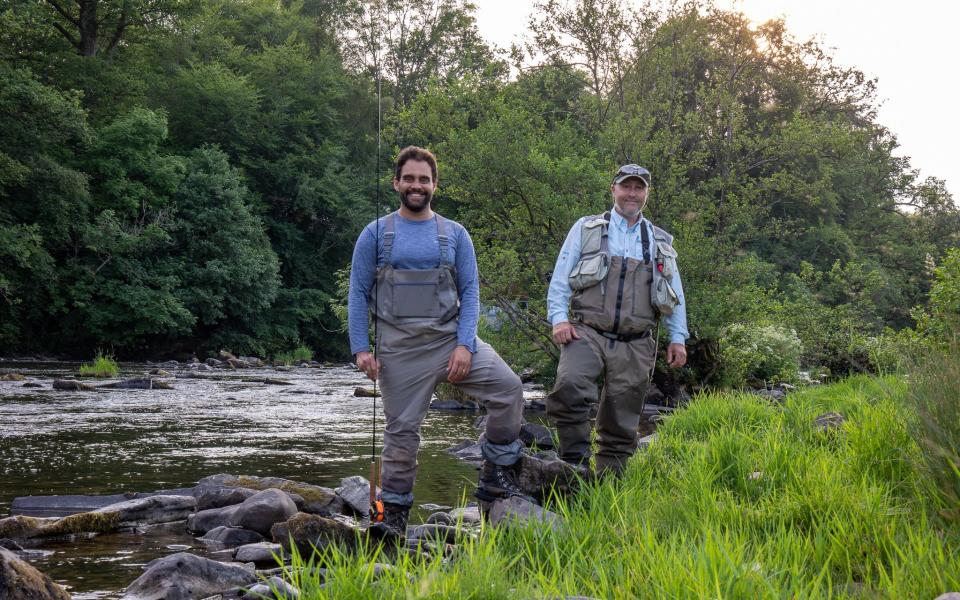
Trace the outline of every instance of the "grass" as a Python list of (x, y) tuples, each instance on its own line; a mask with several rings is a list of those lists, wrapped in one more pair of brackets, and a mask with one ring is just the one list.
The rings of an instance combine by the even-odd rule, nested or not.
[[(563, 516), (563, 525), (555, 529), (532, 526), (484, 530), (477, 540), (459, 545), (453, 559), (386, 558), (377, 547), (364, 547), (355, 554), (328, 550), (317, 561), (327, 568), (325, 586), (313, 564), (298, 557), (286, 576), (301, 588), (303, 600), (329, 598), (559, 598), (572, 595), (606, 598), (928, 598), (960, 589), (960, 526), (943, 515), (944, 500), (931, 492), (938, 488), (936, 470), (928, 469), (924, 447), (915, 441), (909, 398), (914, 389), (896, 378), (855, 378), (793, 394), (779, 407), (749, 394), (704, 395), (663, 421), (657, 441), (631, 461), (622, 481), (592, 484), (571, 498), (553, 498), (548, 507)], [(811, 423), (820, 413), (839, 411), (847, 420), (836, 430), (818, 432)], [(395, 570), (377, 575), (373, 562), (393, 562)]]
[(119, 372), (118, 364), (111, 356), (98, 352), (92, 364), (85, 363), (80, 367), (79, 372), (81, 376), (89, 377), (108, 378), (118, 376)]
[(285, 365), (299, 364), (303, 362), (310, 362), (313, 358), (313, 351), (305, 345), (300, 345), (295, 349), (277, 354), (274, 359), (274, 362)]

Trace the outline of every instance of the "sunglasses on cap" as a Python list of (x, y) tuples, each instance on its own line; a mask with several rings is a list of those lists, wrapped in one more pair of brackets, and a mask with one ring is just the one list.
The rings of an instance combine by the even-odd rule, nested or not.
[(613, 183), (617, 184), (631, 177), (638, 177), (644, 181), (649, 187), (651, 180), (651, 173), (645, 168), (635, 164), (628, 164), (620, 167), (614, 177)]

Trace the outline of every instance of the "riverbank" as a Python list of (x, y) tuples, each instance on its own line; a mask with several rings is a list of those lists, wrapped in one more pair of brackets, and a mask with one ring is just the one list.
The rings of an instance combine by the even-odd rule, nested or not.
[(384, 558), (374, 548), (359, 556), (329, 550), (322, 559), (326, 584), (296, 564), (289, 572), (303, 600), (326, 598), (404, 598), (408, 597), (483, 598), (706, 598), (931, 598), (960, 589), (960, 529), (940, 519), (930, 493), (933, 483), (919, 467), (920, 450), (905, 428), (904, 385), (896, 380), (857, 377), (840, 383), (796, 392), (777, 405), (751, 395), (706, 395), (664, 421), (655, 442), (632, 461), (622, 481), (589, 486), (572, 499), (556, 498), (547, 506), (562, 517), (561, 525), (487, 529), (477, 539), (463, 543), (452, 561), (399, 559), (394, 570), (373, 572), (370, 565)]

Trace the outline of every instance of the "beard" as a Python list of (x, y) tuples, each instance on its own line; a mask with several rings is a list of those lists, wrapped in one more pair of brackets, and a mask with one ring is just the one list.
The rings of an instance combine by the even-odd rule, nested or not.
[(646, 203), (647, 202), (638, 203), (635, 208), (633, 207), (628, 207), (617, 202), (616, 207), (619, 213), (628, 219), (632, 219), (641, 215)]
[(418, 201), (409, 199), (410, 192), (402, 193), (400, 195), (400, 200), (404, 207), (412, 212), (417, 213), (421, 212), (430, 206), (432, 199), (432, 193), (425, 190), (422, 191), (423, 199)]

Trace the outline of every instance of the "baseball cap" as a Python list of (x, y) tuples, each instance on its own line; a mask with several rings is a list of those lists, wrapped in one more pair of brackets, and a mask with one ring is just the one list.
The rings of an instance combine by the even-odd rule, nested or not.
[(651, 173), (645, 168), (635, 164), (628, 164), (620, 167), (615, 175), (613, 179), (613, 184), (618, 184), (631, 177), (637, 177), (644, 181), (644, 182), (648, 187), (651, 182)]

